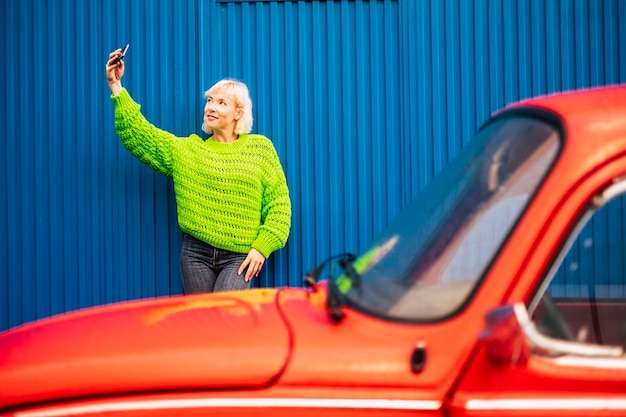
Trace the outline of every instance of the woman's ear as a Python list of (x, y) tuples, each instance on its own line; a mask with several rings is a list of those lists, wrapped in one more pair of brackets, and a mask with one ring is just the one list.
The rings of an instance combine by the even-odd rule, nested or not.
[(236, 112), (235, 119), (236, 120), (238, 121), (243, 115), (243, 108), (239, 107)]

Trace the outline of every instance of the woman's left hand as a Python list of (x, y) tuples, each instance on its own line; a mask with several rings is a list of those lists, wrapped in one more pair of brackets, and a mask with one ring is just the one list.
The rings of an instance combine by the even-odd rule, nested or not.
[(252, 248), (249, 252), (246, 258), (238, 270), (238, 274), (241, 275), (247, 266), (247, 270), (244, 278), (246, 282), (250, 281), (254, 277), (258, 277), (261, 270), (265, 261), (265, 257), (256, 249)]

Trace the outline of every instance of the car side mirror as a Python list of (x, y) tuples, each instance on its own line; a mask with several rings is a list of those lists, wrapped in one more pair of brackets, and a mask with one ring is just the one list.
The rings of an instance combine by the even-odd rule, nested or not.
[(485, 328), (479, 336), (479, 340), (484, 344), (490, 361), (496, 366), (518, 366), (526, 364), (531, 353), (549, 357), (564, 356), (618, 358), (623, 356), (625, 350), (620, 346), (608, 346), (574, 342), (556, 339), (546, 336), (539, 332), (532, 321), (526, 308), (521, 302), (516, 304), (498, 307), (488, 312), (485, 317)]
[[(479, 340), (484, 344), (488, 356), (492, 363), (498, 366), (504, 366), (508, 365), (513, 366), (525, 365), (530, 354), (530, 346), (524, 333), (523, 327), (529, 320), (527, 311), (523, 305), (505, 305), (494, 309), (488, 312), (485, 317), (485, 322), (486, 326), (479, 336)], [(522, 311), (518, 311), (521, 307)]]

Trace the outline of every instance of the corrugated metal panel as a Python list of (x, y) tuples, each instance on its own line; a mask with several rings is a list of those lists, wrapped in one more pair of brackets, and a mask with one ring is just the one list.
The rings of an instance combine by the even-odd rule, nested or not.
[[(127, 299), (163, 295), (180, 291), (177, 257), (180, 235), (176, 222), (171, 183), (135, 161), (120, 144), (114, 132), (111, 105), (103, 69), (109, 52), (126, 41), (132, 42), (125, 81), (151, 118), (167, 128), (180, 133), (196, 128), (198, 107), (197, 70), (189, 78), (187, 63), (193, 68), (197, 56), (196, 31), (197, 17), (194, 3), (188, 3), (189, 9), (174, 2), (116, 2), (30, 1), (3, 1), (5, 52), (9, 58), (5, 70), (6, 90), (1, 111), (5, 136), (1, 180), (6, 186), (0, 244), (0, 329), (60, 312)], [(182, 35), (175, 27), (190, 29)], [(171, 65), (174, 49), (177, 60)]]
[(224, 76), (237, 77), (249, 84), (254, 102), (255, 130), (272, 137), (286, 170), (294, 207), (293, 229), (287, 248), (272, 256), (258, 286), (301, 285), (303, 273), (331, 253), (360, 251), (381, 228), (455, 156), (492, 111), (520, 98), (576, 87), (626, 82), (626, 4), (619, 0), (515, 0), (454, 0), (308, 1), (217, 3), (212, 0), (176, 1), (132, 1), (6, 0), (1, 4), (6, 65), (0, 66), (5, 85), (0, 114), (4, 137), (0, 145), (0, 207), (4, 208), (0, 223), (0, 329), (68, 310), (122, 300), (181, 293), (178, 262), (180, 238), (171, 183), (133, 159), (120, 144), (113, 130), (112, 110), (103, 70), (109, 50), (130, 41), (125, 83), (152, 123), (180, 135), (199, 132), (204, 90)]

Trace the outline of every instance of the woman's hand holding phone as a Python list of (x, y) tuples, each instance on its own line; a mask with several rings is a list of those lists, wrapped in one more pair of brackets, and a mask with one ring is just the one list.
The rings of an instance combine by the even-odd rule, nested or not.
[(124, 48), (120, 48), (114, 51), (109, 54), (109, 60), (106, 66), (107, 81), (113, 95), (117, 95), (122, 91), (121, 78), (123, 77), (125, 65), (123, 59), (129, 48), (129, 43)]

